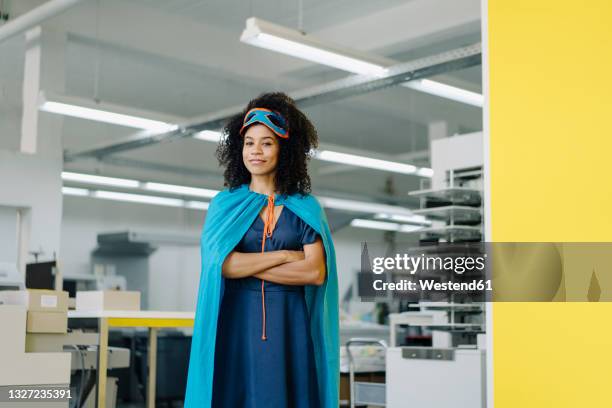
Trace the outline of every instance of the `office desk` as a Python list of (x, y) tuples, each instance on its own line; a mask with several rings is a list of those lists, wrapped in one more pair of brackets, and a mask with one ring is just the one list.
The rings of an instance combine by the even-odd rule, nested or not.
[(98, 320), (99, 336), (98, 359), (96, 390), (96, 407), (106, 407), (106, 382), (108, 343), (108, 332), (111, 327), (133, 328), (144, 327), (149, 328), (148, 373), (148, 380), (146, 404), (147, 408), (155, 408), (157, 339), (158, 330), (164, 328), (193, 327), (194, 323), (195, 313), (191, 312), (138, 311), (68, 311), (68, 319), (84, 318)]

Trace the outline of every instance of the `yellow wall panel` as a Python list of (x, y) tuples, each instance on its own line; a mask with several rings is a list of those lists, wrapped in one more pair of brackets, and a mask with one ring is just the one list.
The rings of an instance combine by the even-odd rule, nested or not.
[[(488, 41), (489, 45), (491, 225), (493, 241), (612, 241), (612, 1), (594, 0), (586, 2), (539, 0), (488, 0)], [(612, 303), (504, 303), (493, 306), (494, 382), (494, 408), (519, 407), (612, 407)]]

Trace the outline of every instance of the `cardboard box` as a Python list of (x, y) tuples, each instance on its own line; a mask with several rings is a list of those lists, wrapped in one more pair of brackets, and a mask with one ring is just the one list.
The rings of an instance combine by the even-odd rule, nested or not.
[(63, 352), (63, 347), (67, 334), (61, 333), (26, 333), (26, 340), (25, 349), (26, 353), (37, 352)]
[[(47, 385), (63, 384), (67, 386), (70, 382), (71, 353), (24, 353), (24, 347), (26, 336), (26, 308), (22, 306), (0, 305), (0, 320), (2, 327), (0, 334), (0, 359), (1, 363), (0, 374), (0, 386)], [(54, 407), (59, 406), (53, 403), (43, 404), (38, 401), (31, 404), (27, 402), (16, 404), (20, 407), (32, 407), (37, 406)], [(0, 407), (16, 407), (15, 402), (0, 403)], [(64, 408), (69, 407), (66, 402)]]
[(67, 333), (67, 312), (50, 312), (28, 311), (27, 315), (26, 330), (27, 333)]
[(78, 291), (76, 297), (76, 311), (97, 311), (110, 310), (133, 311), (140, 311), (140, 292), (136, 291)]
[(20, 291), (0, 291), (0, 303), (11, 305), (16, 305), (25, 306), (28, 311), (51, 312), (66, 312), (68, 309), (68, 292), (64, 291), (58, 291), (39, 289), (28, 289)]

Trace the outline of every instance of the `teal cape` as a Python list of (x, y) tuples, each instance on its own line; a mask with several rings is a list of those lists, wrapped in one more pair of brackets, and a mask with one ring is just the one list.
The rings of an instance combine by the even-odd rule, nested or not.
[[(224, 288), (224, 281), (221, 270), (224, 260), (240, 241), (267, 202), (267, 196), (254, 192), (245, 184), (238, 188), (223, 190), (214, 197), (209, 206), (201, 238), (201, 255), (202, 265), (191, 350), (185, 402), (185, 408), (204, 408), (211, 406), (214, 369), (214, 358), (218, 315)], [(275, 204), (285, 206), (300, 218), (320, 235), (325, 249), (327, 270), (325, 283), (320, 286), (305, 285), (305, 299), (309, 315), (321, 408), (337, 408), (339, 404), (339, 321), (338, 288), (335, 252), (327, 219), (319, 202), (311, 195), (297, 195), (275, 195)]]

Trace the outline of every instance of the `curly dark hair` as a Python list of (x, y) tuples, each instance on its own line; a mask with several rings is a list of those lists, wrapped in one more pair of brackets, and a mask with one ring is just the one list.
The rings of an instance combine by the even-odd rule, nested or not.
[(308, 171), (308, 162), (310, 158), (310, 151), (318, 146), (318, 135), (314, 126), (304, 113), (297, 108), (294, 100), (284, 93), (277, 92), (275, 93), (265, 93), (250, 101), (242, 112), (231, 118), (224, 129), (224, 138), (217, 147), (216, 154), (220, 164), (226, 167), (224, 174), (225, 185), (233, 189), (251, 181), (251, 175), (243, 163), (242, 152), (244, 140), (240, 133), (244, 117), (249, 110), (255, 108), (265, 108), (276, 112), (283, 116), (288, 123), (289, 133), (289, 139), (279, 138), (279, 156), (275, 179), (276, 190), (282, 195), (289, 195), (299, 193), (303, 195), (310, 193), (311, 189), (311, 181)]

